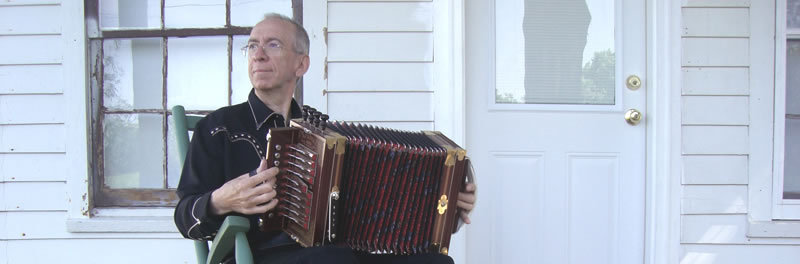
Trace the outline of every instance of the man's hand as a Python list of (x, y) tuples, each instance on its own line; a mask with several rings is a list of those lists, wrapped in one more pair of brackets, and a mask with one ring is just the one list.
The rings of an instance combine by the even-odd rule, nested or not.
[(237, 212), (247, 215), (263, 213), (272, 209), (277, 205), (278, 199), (274, 199), (277, 193), (274, 188), (278, 171), (277, 167), (267, 169), (266, 160), (262, 160), (260, 166), (256, 169), (256, 174), (252, 176), (248, 173), (242, 175), (226, 183), (211, 193), (211, 213), (218, 215), (223, 215), (232, 212)]
[(465, 192), (459, 192), (457, 206), (459, 209), (459, 214), (461, 218), (466, 224), (470, 224), (469, 213), (474, 207), (476, 200), (475, 192), (477, 187), (474, 183), (468, 183), (465, 187)]

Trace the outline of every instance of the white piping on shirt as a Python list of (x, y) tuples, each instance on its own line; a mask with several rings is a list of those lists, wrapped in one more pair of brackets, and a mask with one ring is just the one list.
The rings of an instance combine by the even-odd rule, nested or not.
[(246, 133), (241, 133), (237, 135), (233, 135), (223, 126), (213, 129), (210, 133), (213, 137), (220, 132), (224, 132), (228, 135), (228, 139), (230, 142), (243, 141), (241, 140), (248, 142), (254, 149), (256, 153), (259, 157), (263, 157), (264, 154), (263, 151), (252, 136)]
[[(260, 123), (259, 123), (254, 111), (252, 105), (248, 99), (248, 106), (250, 107), (252, 116), (254, 117), (254, 121), (257, 130), (268, 120), (272, 117), (271, 116), (276, 114), (278, 114), (274, 112), (272, 113), (268, 116)], [(274, 124), (276, 124), (275, 122)], [(276, 126), (277, 128), (277, 125)]]
[(202, 240), (204, 239), (202, 237), (194, 238), (191, 234), (193, 229), (201, 224), (201, 220), (195, 216), (195, 210), (196, 206), (200, 199), (196, 199), (192, 207), (191, 214), (192, 218), (197, 222), (194, 224), (188, 229), (187, 234), (191, 239)]

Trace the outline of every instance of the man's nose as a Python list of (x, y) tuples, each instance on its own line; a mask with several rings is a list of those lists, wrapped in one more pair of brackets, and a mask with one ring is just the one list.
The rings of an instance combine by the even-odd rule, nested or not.
[(252, 56), (254, 60), (268, 60), (269, 56), (268, 55), (264, 50), (263, 48), (259, 47), (253, 51), (251, 56)]

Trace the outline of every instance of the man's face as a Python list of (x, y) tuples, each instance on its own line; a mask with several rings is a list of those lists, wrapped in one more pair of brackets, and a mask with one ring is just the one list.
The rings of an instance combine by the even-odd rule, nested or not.
[(256, 90), (267, 91), (276, 89), (293, 87), (298, 77), (302, 76), (305, 72), (302, 62), (307, 55), (298, 54), (294, 49), (294, 26), (290, 23), (276, 19), (268, 19), (258, 24), (252, 29), (248, 44), (257, 44), (257, 48), (248, 50), (248, 71), (251, 83)]

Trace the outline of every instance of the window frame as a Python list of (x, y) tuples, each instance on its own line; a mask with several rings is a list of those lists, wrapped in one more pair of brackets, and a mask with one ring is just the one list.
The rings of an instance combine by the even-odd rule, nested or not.
[(749, 45), (749, 85), (750, 89), (748, 138), (749, 144), (748, 167), (748, 202), (746, 221), (746, 235), (752, 243), (795, 243), (800, 240), (800, 221), (784, 220), (777, 220), (774, 216), (773, 207), (775, 142), (774, 137), (775, 124), (774, 119), (774, 105), (777, 70), (776, 65), (776, 27), (778, 19), (778, 12), (785, 11), (785, 0), (774, 1), (754, 1), (750, 3), (749, 30), (750, 34)]
[(800, 199), (783, 199), (784, 184), (785, 144), (785, 121), (789, 118), (786, 113), (787, 67), (787, 54), (786, 49), (788, 40), (800, 40), (800, 29), (790, 30), (787, 27), (787, 0), (776, 0), (775, 41), (775, 74), (774, 113), (774, 151), (773, 155), (772, 218), (776, 220), (800, 220)]
[[(228, 84), (228, 105), (232, 105), (232, 68), (234, 52), (233, 41), (234, 36), (248, 36), (252, 27), (231, 26), (231, 0), (225, 0), (225, 26), (217, 28), (165, 28), (165, 0), (160, 1), (161, 16), (160, 21), (160, 28), (148, 29), (102, 29), (99, 20), (99, 0), (89, 0), (84, 3), (86, 30), (86, 43), (89, 60), (94, 60), (87, 63), (87, 73), (91, 102), (89, 109), (89, 148), (90, 178), (89, 191), (91, 195), (91, 207), (170, 207), (176, 205), (178, 199), (174, 189), (169, 188), (167, 183), (169, 147), (168, 142), (169, 117), (172, 113), (165, 100), (167, 88), (168, 39), (179, 37), (227, 36)], [(105, 184), (103, 149), (104, 135), (103, 129), (104, 119), (107, 114), (140, 114), (143, 113), (154, 113), (162, 115), (162, 142), (164, 149), (163, 164), (164, 188), (152, 189), (109, 189)], [(108, 110), (103, 107), (103, 74), (92, 73), (103, 73), (103, 41), (114, 39), (134, 39), (136, 38), (161, 38), (162, 52), (162, 98), (161, 109)], [(302, 0), (292, 0), (292, 16), (302, 24)], [(301, 104), (302, 98), (302, 80), (295, 91), (295, 97)], [(211, 111), (186, 111), (190, 114), (207, 114)]]

